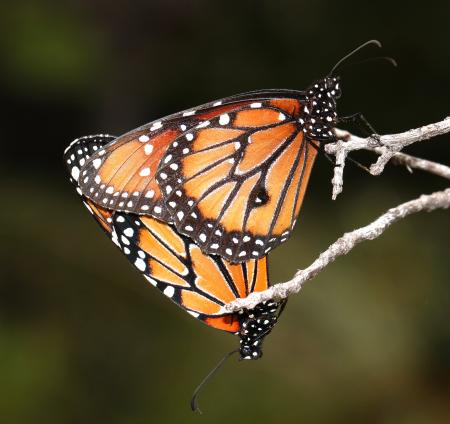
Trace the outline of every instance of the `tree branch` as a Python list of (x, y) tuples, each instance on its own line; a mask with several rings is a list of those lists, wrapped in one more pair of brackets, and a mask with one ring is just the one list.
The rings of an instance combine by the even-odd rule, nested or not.
[(404, 148), (414, 143), (432, 138), (450, 132), (450, 116), (441, 121), (401, 133), (389, 135), (384, 135), (377, 138), (373, 137), (364, 138), (358, 137), (346, 131), (336, 129), (335, 132), (339, 140), (335, 143), (331, 143), (325, 146), (325, 150), (327, 154), (335, 155), (336, 161), (332, 182), (333, 188), (333, 201), (342, 192), (343, 184), (343, 173), (347, 157), (350, 152), (363, 149), (375, 152), (379, 155), (378, 160), (370, 168), (371, 175), (380, 175), (383, 171), (387, 163), (394, 157), (399, 161), (410, 167), (424, 170), (444, 177), (450, 180), (450, 167), (432, 162), (423, 160), (399, 153)]
[[(277, 300), (284, 299), (295, 293), (299, 292), (305, 282), (312, 279), (327, 266), (339, 257), (347, 254), (360, 242), (377, 238), (394, 223), (412, 214), (423, 211), (432, 211), (438, 209), (446, 209), (450, 207), (450, 188), (427, 195), (422, 195), (417, 198), (390, 209), (370, 224), (345, 234), (328, 247), (311, 265), (304, 269), (298, 271), (290, 281), (274, 285), (262, 292), (254, 292), (245, 298), (240, 298), (222, 307), (220, 313), (228, 313), (244, 309), (252, 309), (259, 303), (272, 299)], [(379, 175), (383, 170), (386, 164), (392, 159), (397, 163), (405, 166), (409, 169), (420, 169), (450, 180), (450, 167), (440, 164), (401, 153), (402, 149), (410, 144), (450, 132), (450, 116), (443, 121), (399, 134), (381, 136), (378, 140), (371, 137), (364, 139), (341, 130), (335, 130), (340, 140), (326, 146), (326, 152), (336, 156), (336, 165), (332, 182), (333, 186), (333, 200), (342, 191), (343, 183), (343, 171), (346, 159), (349, 152), (362, 149), (373, 151), (379, 155), (377, 162), (371, 166), (370, 171), (372, 175)]]
[(450, 188), (445, 190), (436, 192), (428, 195), (421, 195), (419, 198), (412, 200), (390, 209), (370, 224), (345, 234), (328, 247), (309, 267), (298, 271), (290, 281), (283, 283), (277, 284), (262, 292), (255, 292), (244, 298), (239, 298), (223, 307), (221, 313), (227, 313), (239, 310), (244, 308), (251, 309), (261, 302), (273, 299), (278, 300), (286, 298), (292, 294), (299, 292), (304, 282), (313, 278), (328, 265), (339, 257), (347, 254), (358, 244), (363, 241), (372, 240), (378, 237), (388, 228), (394, 223), (407, 216), (422, 211), (426, 211), (430, 212), (436, 209), (445, 209), (450, 207)]
[[(391, 161), (392, 163), (400, 165), (404, 165), (412, 173), (412, 169), (416, 169), (428, 172), (433, 174), (450, 180), (450, 167), (431, 161), (426, 160), (402, 153), (398, 153), (394, 155)], [(378, 147), (374, 151), (378, 154)]]

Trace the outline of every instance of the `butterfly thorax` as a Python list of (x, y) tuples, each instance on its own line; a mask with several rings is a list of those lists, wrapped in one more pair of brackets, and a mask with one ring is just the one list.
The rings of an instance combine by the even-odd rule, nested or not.
[(330, 141), (334, 141), (334, 137), (333, 129), (337, 123), (336, 101), (341, 95), (341, 91), (339, 85), (339, 79), (336, 77), (327, 77), (317, 81), (307, 89), (305, 99), (306, 101), (299, 118), (299, 121), (306, 136), (311, 140), (316, 140), (324, 142)]
[(241, 359), (249, 359), (253, 360), (261, 358), (262, 354), (262, 344), (265, 337), (269, 334), (276, 323), (280, 312), (280, 307), (284, 302), (267, 301), (257, 305), (254, 309), (244, 312), (242, 319), (241, 329), (239, 333), (240, 339), (240, 353)]

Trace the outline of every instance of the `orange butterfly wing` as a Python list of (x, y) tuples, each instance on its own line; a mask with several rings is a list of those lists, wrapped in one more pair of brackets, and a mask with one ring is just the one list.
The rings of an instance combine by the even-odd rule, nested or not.
[(160, 290), (173, 301), (195, 317), (214, 327), (234, 333), (240, 330), (239, 314), (220, 314), (221, 307), (239, 297), (244, 297), (253, 291), (260, 291), (268, 288), (268, 280), (266, 258), (251, 261), (247, 264), (231, 264), (219, 257), (206, 255), (189, 239), (178, 234), (172, 226), (151, 217), (139, 217), (132, 214), (115, 212), (113, 218), (114, 227), (120, 247), (127, 257), (151, 284)]
[(261, 257), (288, 238), (297, 219), (317, 150), (313, 143), (305, 139), (298, 123), (302, 105), (298, 100), (281, 98), (249, 103), (204, 121), (182, 135), (167, 150), (157, 171), (157, 178), (165, 203), (179, 232), (192, 238), (205, 253), (220, 255), (233, 263)]
[(239, 97), (211, 103), (178, 113), (140, 127), (110, 142), (94, 153), (81, 167), (79, 186), (83, 195), (102, 207), (113, 210), (148, 215), (170, 222), (171, 216), (167, 211), (161, 198), (160, 189), (155, 178), (156, 171), (169, 145), (177, 145), (176, 139), (190, 129), (213, 116), (235, 109), (250, 102)]
[(150, 217), (145, 217), (134, 214), (116, 212), (100, 206), (83, 196), (77, 184), (82, 177), (80, 169), (87, 159), (114, 139), (114, 137), (101, 135), (84, 137), (76, 140), (66, 150), (64, 158), (71, 175), (70, 179), (82, 196), (85, 205), (99, 224), (133, 264), (149, 282), (160, 290), (173, 301), (195, 317), (203, 321), (209, 326), (234, 333), (240, 330), (240, 318), (238, 313), (219, 315), (220, 308), (225, 304), (239, 297), (245, 297), (251, 292), (265, 290), (268, 286), (268, 278), (266, 258), (250, 261), (246, 264), (235, 265), (227, 262), (219, 257), (206, 255), (188, 238), (178, 234), (173, 226)]
[(299, 124), (302, 108), (302, 92), (283, 90), (268, 90), (239, 95), (179, 113), (141, 127), (114, 140), (92, 155), (81, 168), (79, 183), (82, 194), (100, 206), (113, 210), (152, 216), (169, 223), (173, 221), (179, 232), (192, 238), (205, 253), (217, 254), (233, 262), (241, 262), (261, 257), (289, 237), (298, 215), (316, 153), (313, 142), (304, 139)]
[(79, 185), (83, 195), (102, 207), (114, 210), (131, 211), (138, 213), (147, 213), (170, 221), (170, 215), (166, 213), (161, 197), (159, 187), (154, 177), (158, 165), (169, 143), (182, 133), (181, 129), (173, 128), (161, 128), (154, 125), (149, 128), (140, 129), (116, 139), (97, 151), (83, 166), (80, 174)]

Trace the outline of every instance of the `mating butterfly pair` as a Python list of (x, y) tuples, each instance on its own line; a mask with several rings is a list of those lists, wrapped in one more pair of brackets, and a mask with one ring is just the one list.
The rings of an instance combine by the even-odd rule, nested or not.
[(192, 240), (178, 232), (174, 226), (152, 217), (125, 212), (116, 211), (97, 204), (84, 195), (79, 185), (80, 171), (86, 163), (96, 152), (100, 152), (116, 138), (109, 135), (85, 136), (74, 140), (66, 150), (64, 156), (68, 168), (71, 174), (70, 181), (74, 184), (86, 207), (112, 240), (151, 284), (161, 290), (165, 295), (192, 315), (212, 327), (234, 333), (240, 333), (240, 354), (243, 359), (258, 359), (261, 355), (262, 340), (276, 323), (279, 311), (285, 303), (270, 302), (260, 305), (252, 311), (230, 314), (220, 314), (221, 307), (239, 297), (246, 297), (249, 293), (268, 289), (268, 273), (266, 256), (235, 265), (219, 256), (204, 254)]
[[(261, 344), (276, 322), (286, 302), (266, 302), (249, 311), (229, 314), (222, 314), (222, 306), (237, 298), (245, 297), (252, 292), (265, 290), (268, 286), (266, 254), (290, 236), (298, 216), (316, 154), (322, 143), (336, 140), (333, 130), (337, 123), (336, 101), (341, 95), (338, 78), (331, 75), (337, 67), (349, 54), (336, 65), (328, 76), (311, 85), (306, 91), (286, 90), (263, 90), (237, 95), (181, 112), (140, 127), (120, 137), (106, 135), (88, 136), (76, 140), (65, 150), (65, 159), (72, 181), (86, 206), (115, 243), (148, 281), (193, 316), (216, 328), (239, 334), (241, 359), (257, 359), (262, 355)], [(370, 40), (351, 53), (367, 45), (380, 43)]]
[(241, 334), (241, 358), (256, 359), (261, 356), (261, 341), (276, 322), (281, 306), (274, 302), (259, 306), (256, 311), (221, 315), (221, 307), (235, 299), (268, 288), (267, 252), (290, 235), (299, 212), (319, 142), (333, 138), (332, 128), (336, 121), (335, 100), (340, 94), (337, 78), (328, 78), (314, 84), (307, 92), (279, 90), (255, 92), (222, 100), (154, 122), (117, 138), (107, 135), (88, 136), (74, 140), (65, 152), (65, 158), (71, 177), (86, 206), (114, 242), (150, 283), (195, 317), (216, 328)]

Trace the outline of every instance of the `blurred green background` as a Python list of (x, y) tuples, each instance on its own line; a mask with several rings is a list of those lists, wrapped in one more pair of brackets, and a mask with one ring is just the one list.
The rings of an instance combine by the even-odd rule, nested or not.
[[(194, 387), (223, 354), (238, 346), (236, 337), (211, 329), (188, 316), (146, 283), (92, 220), (69, 183), (62, 159), (63, 148), (77, 136), (102, 132), (120, 134), (158, 117), (221, 97), (260, 88), (305, 88), (311, 81), (324, 75), (339, 58), (364, 40), (378, 37), (384, 44), (383, 53), (397, 58), (398, 70), (380, 62), (350, 67), (342, 72), (343, 97), (339, 103), (340, 114), (362, 111), (379, 133), (396, 132), (440, 120), (449, 114), (450, 84), (449, 1), (408, 2), (316, 1), (179, 1), (44, 1), (3, 1), (0, 24), (2, 115), (0, 169), (0, 238), (0, 421), (4, 423), (70, 423), (233, 422), (258, 423), (291, 422), (314, 423), (450, 423), (450, 326), (449, 211), (414, 216), (396, 225), (378, 240), (364, 244), (328, 268), (291, 300), (281, 320), (266, 342), (264, 359), (253, 363), (231, 360), (209, 385), (201, 397), (202, 417), (192, 414), (187, 405)], [(380, 177), (374, 178), (349, 165), (346, 170), (344, 193), (334, 202), (330, 199), (332, 168), (322, 156), (317, 162), (299, 223), (292, 239), (271, 255), (272, 282), (286, 281), (299, 268), (305, 266), (342, 233), (368, 223), (386, 209), (418, 195), (444, 188), (449, 183), (436, 177), (391, 166)], [(409, 148), (410, 153), (450, 164), (450, 135)], [(354, 157), (368, 164), (374, 157), (362, 153)], [(366, 51), (364, 57), (380, 53), (375, 49)]]

